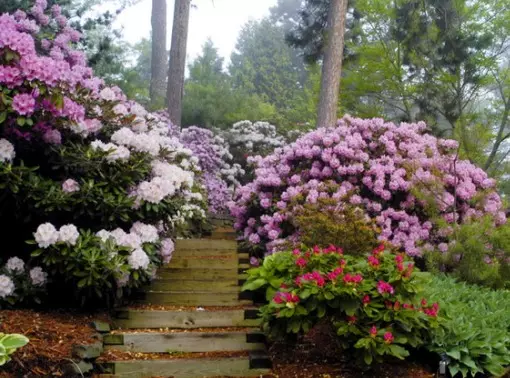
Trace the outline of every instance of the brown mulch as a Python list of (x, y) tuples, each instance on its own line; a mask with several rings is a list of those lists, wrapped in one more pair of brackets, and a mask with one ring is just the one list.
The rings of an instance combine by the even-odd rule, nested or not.
[(72, 347), (76, 344), (89, 344), (97, 341), (96, 332), (91, 326), (91, 322), (96, 320), (110, 322), (107, 313), (83, 314), (73, 311), (44, 311), (22, 310), (1, 310), (0, 315), (0, 333), (14, 333), (23, 334), (31, 340), (28, 344), (14, 353), (11, 361), (0, 369), (0, 377), (5, 377), (13, 373), (17, 376), (62, 376), (61, 366), (69, 362), (72, 357)]

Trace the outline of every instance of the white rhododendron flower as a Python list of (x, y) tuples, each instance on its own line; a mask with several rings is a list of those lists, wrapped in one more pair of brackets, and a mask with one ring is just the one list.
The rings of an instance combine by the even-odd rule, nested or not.
[(157, 228), (155, 226), (149, 225), (139, 222), (135, 222), (130, 231), (132, 233), (138, 235), (143, 243), (154, 243), (159, 240), (159, 236)]
[(14, 273), (23, 273), (25, 269), (25, 265), (24, 261), (17, 257), (13, 257), (9, 259), (8, 260), (6, 264), (6, 268), (9, 272)]
[(146, 253), (140, 248), (134, 250), (128, 258), (128, 262), (132, 269), (147, 269), (150, 263), (150, 260)]
[(65, 225), (60, 228), (59, 233), (59, 241), (64, 242), (70, 245), (76, 245), (77, 240), (79, 237), (79, 232), (75, 225), (69, 224), (70, 225)]
[(8, 140), (4, 139), (0, 139), (0, 162), (10, 162), (14, 159), (15, 155), (15, 152), (14, 147)]
[(33, 267), (35, 268), (31, 269), (29, 273), (31, 281), (34, 286), (42, 286), (46, 283), (47, 279), (47, 273), (44, 272), (41, 267)]
[(1, 276), (0, 274), (0, 298), (5, 298), (12, 295), (13, 294), (15, 290), (15, 286), (13, 281), (12, 280), (12, 279), (7, 276), (2, 274)]
[(59, 233), (55, 227), (50, 223), (44, 223), (39, 226), (34, 234), (35, 240), (40, 248), (47, 248), (52, 245), (57, 243), (59, 239)]
[(72, 179), (67, 179), (62, 185), (62, 190), (66, 193), (71, 193), (76, 192), (80, 190), (80, 186), (77, 181), (76, 181)]
[(96, 236), (100, 238), (102, 242), (106, 242), (109, 238), (113, 238), (113, 237), (109, 231), (103, 229), (103, 230), (98, 231), (96, 234)]

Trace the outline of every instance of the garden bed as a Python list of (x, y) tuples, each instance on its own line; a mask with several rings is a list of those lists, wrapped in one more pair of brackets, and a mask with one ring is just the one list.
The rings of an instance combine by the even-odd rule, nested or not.
[(98, 341), (96, 330), (92, 327), (91, 323), (96, 320), (108, 322), (110, 317), (105, 313), (83, 314), (73, 311), (44, 311), (22, 310), (2, 310), (0, 314), (0, 332), (7, 333), (18, 333), (27, 336), (30, 340), (29, 344), (17, 351), (10, 362), (0, 368), (0, 376), (4, 377), (25, 375), (32, 376), (63, 376), (62, 366), (69, 363), (72, 357), (72, 349), (73, 345), (91, 344)]

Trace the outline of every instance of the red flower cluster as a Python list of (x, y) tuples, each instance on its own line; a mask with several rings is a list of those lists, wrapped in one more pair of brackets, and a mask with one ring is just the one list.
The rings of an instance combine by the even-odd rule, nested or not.
[(349, 283), (355, 284), (355, 285), (360, 283), (363, 279), (362, 275), (358, 274), (354, 275), (348, 274), (346, 274), (343, 279), (343, 281), (347, 284), (351, 284)]
[(326, 282), (323, 276), (318, 271), (314, 271), (314, 272), (305, 274), (296, 278), (295, 282), (299, 287), (302, 283), (302, 281), (314, 281), (318, 285), (316, 286), (322, 287), (324, 286)]
[(372, 253), (374, 256), (378, 256), (384, 253), (385, 248), (384, 244), (381, 244), (373, 250)]
[(385, 342), (385, 343), (390, 344), (394, 341), (394, 337), (392, 333), (390, 332), (386, 332), (383, 337)]
[(298, 267), (303, 268), (307, 265), (307, 261), (303, 258), (301, 257), (297, 259), (295, 263)]
[(371, 301), (371, 299), (369, 295), (365, 295), (362, 300), (362, 302), (364, 306), (368, 305)]
[(374, 337), (372, 338), (376, 337), (377, 333), (377, 329), (376, 326), (372, 326), (369, 333), (371, 337)]
[(394, 288), (388, 283), (383, 281), (379, 281), (377, 285), (377, 289), (380, 294), (388, 293), (390, 294), (394, 294)]
[(377, 257), (373, 256), (369, 256), (368, 258), (368, 262), (370, 266), (374, 268), (378, 268), (380, 266), (380, 262)]
[(328, 279), (332, 281), (336, 281), (337, 278), (342, 274), (343, 274), (343, 268), (342, 268), (338, 267), (340, 268), (336, 268), (331, 272), (327, 274)]
[(273, 300), (276, 304), (289, 303), (298, 303), (300, 299), (299, 298), (296, 294), (285, 292), (277, 292), (274, 297)]

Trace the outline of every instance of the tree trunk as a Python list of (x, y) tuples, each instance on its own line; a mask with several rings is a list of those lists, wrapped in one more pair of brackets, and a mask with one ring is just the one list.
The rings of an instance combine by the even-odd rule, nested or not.
[(152, 44), (151, 67), (150, 100), (153, 108), (164, 106), (167, 86), (166, 80), (168, 71), (167, 64), (166, 36), (167, 30), (167, 18), (166, 20), (167, 11), (166, 0), (152, 0), (152, 15), (151, 19), (152, 29)]
[(168, 113), (173, 124), (181, 127), (182, 109), (182, 100), (184, 84), (185, 65), (190, 7), (191, 0), (175, 0), (174, 18), (172, 32), (172, 39), (170, 53), (167, 91)]
[(348, 0), (330, 0), (331, 2), (328, 17), (328, 24), (326, 34), (324, 57), (322, 69), (321, 86), (318, 111), (317, 127), (332, 127), (336, 125), (338, 103), (344, 44), (344, 40), (347, 6)]

